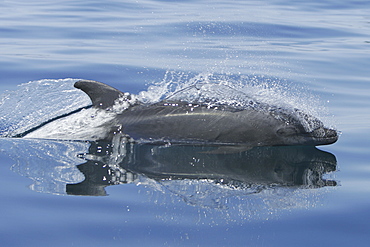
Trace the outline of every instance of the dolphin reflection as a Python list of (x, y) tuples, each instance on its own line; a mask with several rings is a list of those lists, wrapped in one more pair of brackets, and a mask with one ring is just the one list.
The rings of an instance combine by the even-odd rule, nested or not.
[[(318, 188), (326, 186), (336, 186), (336, 182), (332, 180), (326, 180), (322, 176), (336, 170), (336, 159), (334, 155), (320, 150), (312, 146), (290, 146), (256, 147), (240, 152), (219, 153), (213, 151), (218, 147), (210, 146), (170, 145), (140, 144), (128, 143), (120, 140), (125, 137), (117, 137), (111, 142), (101, 141), (91, 142), (88, 153), (78, 155), (87, 161), (76, 167), (85, 175), (85, 180), (79, 183), (66, 185), (66, 193), (72, 195), (84, 195), (99, 196), (106, 195), (105, 186), (129, 183), (139, 183), (139, 178), (144, 177), (160, 182), (189, 181), (187, 180), (197, 181), (201, 180), (236, 190), (245, 190), (251, 193), (257, 193), (272, 187)], [(175, 189), (170, 191), (177, 193)]]

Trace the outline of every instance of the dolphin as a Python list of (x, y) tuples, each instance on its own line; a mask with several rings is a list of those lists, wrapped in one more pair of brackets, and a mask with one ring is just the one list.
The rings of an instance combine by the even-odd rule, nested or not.
[(323, 123), (318, 119), (297, 109), (288, 110), (274, 106), (259, 104), (258, 107), (252, 106), (240, 108), (224, 104), (210, 104), (194, 102), (187, 102), (179, 100), (175, 101), (168, 99), (152, 104), (145, 104), (137, 101), (133, 101), (131, 96), (103, 83), (89, 80), (81, 80), (74, 83), (75, 87), (85, 92), (90, 98), (94, 108), (109, 110), (119, 101), (128, 103), (127, 108), (117, 113), (114, 119), (105, 126), (107, 130), (105, 139), (112, 139), (115, 134), (124, 133), (137, 142), (155, 142), (181, 144), (195, 144), (241, 146), (250, 146), (310, 145), (311, 146), (332, 144), (337, 141), (338, 135), (336, 130), (324, 127)]

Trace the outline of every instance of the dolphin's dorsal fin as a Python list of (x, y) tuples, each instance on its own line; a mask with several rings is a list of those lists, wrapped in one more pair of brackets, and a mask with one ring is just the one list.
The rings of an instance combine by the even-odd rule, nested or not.
[(94, 107), (102, 109), (105, 109), (114, 105), (115, 101), (119, 98), (124, 96), (124, 94), (120, 91), (114, 88), (103, 83), (91, 80), (80, 80), (75, 83), (74, 86), (75, 87), (82, 90), (83, 91), (89, 96), (92, 102)]

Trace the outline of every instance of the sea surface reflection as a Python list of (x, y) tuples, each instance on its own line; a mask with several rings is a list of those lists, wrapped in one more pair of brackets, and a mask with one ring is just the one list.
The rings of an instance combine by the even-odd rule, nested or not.
[[(313, 189), (338, 185), (335, 180), (325, 177), (336, 170), (337, 163), (334, 155), (310, 146), (283, 146), (246, 148), (242, 149), (229, 147), (180, 145), (140, 144), (126, 142), (124, 136), (116, 136), (112, 141), (78, 142), (3, 138), (0, 143), (0, 149), (16, 161), (11, 170), (34, 181), (30, 189), (40, 192), (58, 194), (100, 196), (107, 195), (106, 187), (111, 185), (132, 184), (149, 186), (152, 190), (159, 190), (179, 196), (186, 204), (218, 208), (223, 208), (222, 199), (241, 195), (245, 196), (279, 190), (290, 189), (297, 190)], [(281, 201), (281, 196), (276, 198)]]

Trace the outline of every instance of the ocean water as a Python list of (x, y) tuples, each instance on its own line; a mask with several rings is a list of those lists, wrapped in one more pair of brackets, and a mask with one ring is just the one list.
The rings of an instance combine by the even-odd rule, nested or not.
[[(19, 1), (0, 1), (0, 46), (0, 132), (1, 220), (0, 242), (9, 246), (246, 246), (367, 246), (370, 239), (370, 171), (369, 167), (370, 123), (370, 3), (366, 1), (191, 1), (54, 1)], [(88, 104), (88, 97), (73, 88), (73, 83), (81, 78), (101, 81), (122, 90), (154, 99), (164, 94), (164, 90), (207, 78), (218, 78), (231, 85), (241, 83), (249, 85), (251, 95), (277, 103), (288, 103), (317, 115), (329, 126), (334, 126), (342, 133), (337, 143), (316, 148), (290, 147), (267, 147), (249, 150), (241, 154), (215, 155), (210, 158), (208, 148), (140, 145), (123, 145), (119, 136), (114, 146), (110, 143), (14, 138), (4, 137), (31, 129), (44, 121)]]

